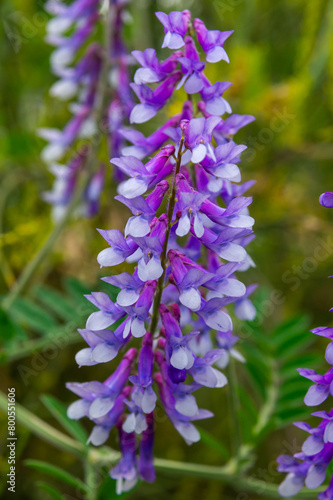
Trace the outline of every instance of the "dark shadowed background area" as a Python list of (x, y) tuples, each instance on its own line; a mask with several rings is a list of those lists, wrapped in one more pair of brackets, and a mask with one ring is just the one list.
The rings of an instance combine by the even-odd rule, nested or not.
[[(269, 337), (285, 331), (278, 325), (295, 321), (298, 338), (307, 339), (306, 352), (310, 365), (326, 371), (324, 352), (325, 342), (312, 338), (308, 328), (332, 323), (329, 310), (332, 305), (333, 283), (326, 278), (333, 273), (333, 212), (320, 206), (317, 198), (324, 191), (333, 189), (332, 161), (333, 155), (333, 2), (326, 0), (255, 0), (157, 1), (133, 0), (129, 7), (130, 14), (126, 28), (127, 43), (130, 50), (161, 46), (162, 33), (154, 11), (190, 9), (195, 17), (201, 17), (209, 29), (236, 30), (226, 44), (230, 65), (223, 62), (210, 66), (210, 81), (227, 80), (234, 83), (225, 95), (235, 113), (255, 115), (256, 120), (238, 134), (237, 142), (248, 145), (241, 164), (242, 180), (256, 179), (257, 183), (250, 191), (253, 198), (251, 214), (256, 220), (255, 228), (256, 238), (249, 249), (257, 267), (244, 275), (245, 283), (259, 283), (257, 295), (258, 317), (251, 325), (235, 325), (241, 338), (239, 349), (254, 365), (262, 363), (264, 372), (267, 353), (273, 357)], [(44, 42), (45, 24), (49, 17), (43, 9), (43, 0), (2, 0), (0, 7), (1, 22), (0, 35), (0, 180), (0, 290), (5, 294), (52, 228), (49, 206), (41, 199), (41, 193), (51, 187), (52, 177), (39, 155), (45, 143), (35, 135), (38, 127), (62, 127), (68, 116), (67, 107), (49, 96), (48, 90), (55, 79), (49, 68), (50, 47)], [(30, 292), (37, 302), (42, 294), (41, 283), (79, 301), (83, 291), (95, 290), (102, 275), (95, 257), (106, 245), (95, 228), (123, 228), (127, 216), (112, 199), (115, 193), (110, 166), (100, 214), (95, 219), (74, 219), (61, 235), (51, 255), (38, 274)], [(73, 334), (70, 342), (40, 358), (35, 352), (10, 362), (1, 356), (1, 384), (3, 391), (15, 385), (18, 401), (43, 418), (57, 426), (40, 399), (43, 394), (52, 394), (68, 405), (74, 398), (64, 387), (67, 380), (85, 381), (91, 378), (91, 368), (78, 369), (73, 357), (83, 342)], [(157, 426), (156, 455), (164, 458), (218, 465), (226, 462), (225, 451), (230, 448), (230, 418), (226, 389), (212, 389), (199, 395), (200, 406), (212, 410), (216, 416), (197, 425), (203, 433), (203, 442), (188, 447), (162, 414)], [(305, 436), (288, 424), (310, 413), (304, 410), (299, 394), (309, 386), (306, 382), (298, 381), (296, 372), (291, 382), (297, 389), (286, 392), (290, 404), (280, 407), (279, 414), (272, 416), (272, 433), (264, 432), (249, 475), (274, 483), (282, 479), (276, 471), (276, 455), (288, 452), (287, 441), (299, 447)], [(250, 493), (238, 493), (221, 482), (159, 473), (155, 485), (138, 485), (127, 497), (132, 499), (152, 498), (182, 500), (199, 497), (209, 500), (254, 500), (266, 497)], [(81, 476), (82, 472), (76, 459), (36, 438), (20, 426), (17, 453), (19, 457), (17, 493), (15, 498), (34, 500), (48, 498), (36, 485), (42, 474), (24, 466), (24, 459), (31, 458), (49, 461)], [(255, 423), (257, 405), (267, 403), (267, 394), (260, 395), (260, 377), (252, 385), (244, 368), (238, 367), (238, 375), (243, 387), (242, 404), (243, 422), (252, 414)], [(3, 456), (0, 460), (1, 480), (5, 498), (9, 497), (5, 484), (7, 469), (5, 431), (0, 442)], [(276, 364), (277, 379), (272, 384), (282, 384), (278, 370), (283, 364), (284, 349), (282, 345)], [(110, 367), (94, 368), (94, 378), (99, 380), (108, 375)], [(83, 298), (79, 316), (78, 325), (83, 328), (87, 312)], [(62, 486), (67, 498), (77, 498), (69, 486)], [(107, 498), (113, 498), (114, 484), (109, 482)], [(23, 328), (29, 330), (17, 309), (16, 315)], [(42, 318), (38, 334), (42, 337), (46, 317)], [(297, 369), (298, 348), (296, 343), (293, 352)], [(153, 125), (149, 124), (141, 129), (148, 133)], [(1, 413), (0, 420), (6, 430), (6, 423)], [(170, 107), (180, 105), (172, 100)]]

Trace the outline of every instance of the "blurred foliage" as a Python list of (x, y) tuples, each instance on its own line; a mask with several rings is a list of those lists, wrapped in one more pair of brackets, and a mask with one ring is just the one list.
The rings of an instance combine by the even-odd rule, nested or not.
[[(209, 78), (234, 82), (226, 95), (235, 113), (255, 114), (256, 121), (240, 132), (236, 140), (249, 145), (242, 164), (243, 180), (256, 179), (257, 183), (251, 191), (254, 198), (251, 213), (256, 219), (256, 239), (251, 246), (251, 254), (258, 267), (245, 274), (246, 282), (257, 282), (268, 289), (259, 309), (258, 319), (248, 328), (238, 324), (236, 330), (241, 336), (240, 350), (249, 358), (248, 367), (237, 367), (239, 378), (245, 385), (239, 396), (244, 413), (255, 423), (259, 406), (267, 401), (267, 394), (260, 391), (260, 379), (252, 382), (246, 370), (257, 369), (271, 381), (267, 366), (279, 355), (279, 370), (288, 363), (288, 349), (294, 347), (295, 362), (292, 371), (301, 360), (308, 367), (316, 360), (316, 352), (306, 344), (312, 336), (307, 331), (310, 326), (329, 324), (331, 320), (327, 310), (331, 307), (332, 285), (325, 278), (331, 274), (333, 253), (332, 212), (319, 206), (318, 197), (324, 190), (332, 190), (331, 164), (333, 157), (333, 1), (272, 0), (134, 0), (130, 6), (131, 17), (126, 27), (129, 48), (138, 49), (161, 45), (162, 33), (153, 11), (188, 8), (212, 29), (236, 30), (225, 46), (231, 62), (211, 65)], [(67, 118), (66, 107), (48, 96), (48, 90), (54, 79), (49, 70), (50, 48), (44, 42), (46, 16), (42, 0), (1, 0), (0, 56), (3, 70), (0, 74), (0, 254), (1, 263), (0, 288), (4, 295), (52, 228), (49, 207), (40, 199), (40, 193), (50, 187), (53, 179), (39, 157), (43, 142), (35, 136), (39, 126), (61, 126)], [(102, 212), (93, 220), (74, 220), (61, 236), (52, 255), (39, 274), (29, 309), (39, 307), (39, 330), (27, 320), (27, 304), (18, 303), (15, 316), (23, 329), (18, 331), (11, 317), (1, 318), (6, 330), (5, 343), (18, 334), (24, 342), (27, 329), (30, 339), (48, 333), (55, 315), (62, 325), (66, 321), (59, 311), (49, 311), (52, 300), (46, 305), (42, 287), (64, 294), (66, 304), (71, 308), (69, 296), (65, 295), (64, 280), (73, 279), (85, 282), (86, 290), (95, 289), (100, 275), (95, 255), (105, 246), (95, 228), (123, 228), (127, 215), (112, 201), (116, 188), (110, 184), (111, 172), (110, 166), (108, 190), (103, 194)], [(87, 368), (77, 369), (74, 358), (77, 347), (69, 344), (43, 366), (37, 352), (2, 367), (1, 385), (4, 391), (15, 385), (19, 402), (57, 426), (40, 400), (42, 393), (49, 393), (66, 403), (72, 399), (63, 386), (67, 380), (87, 380), (92, 374)], [(229, 421), (227, 391), (216, 391), (201, 394), (200, 405), (215, 412), (215, 418), (199, 425), (203, 430), (203, 443), (188, 448), (166, 420), (157, 425), (156, 456), (210, 464), (225, 462), (225, 449), (229, 449)], [(291, 427), (278, 431), (279, 425), (300, 417), (301, 394), (308, 386), (286, 367), (284, 375), (290, 377), (282, 392), (284, 399), (294, 400), (294, 407), (285, 409), (281, 398), (278, 415), (273, 415), (270, 441), (261, 440), (259, 457), (250, 474), (271, 482), (279, 481), (274, 458), (285, 450), (286, 442), (301, 444), (302, 433)], [(160, 473), (157, 482), (153, 486), (139, 485), (128, 497), (138, 500), (158, 495), (162, 499), (186, 500), (203, 493), (207, 500), (235, 499), (235, 493), (222, 483), (195, 478), (165, 477)], [(35, 481), (43, 478), (40, 472), (26, 467), (20, 457), (17, 474), (19, 478), (17, 499), (44, 499), (48, 489), (36, 490)], [(17, 454), (33, 460), (50, 460), (50, 447), (21, 428)], [(68, 454), (56, 451), (53, 463), (77, 476), (83, 476), (77, 460)], [(309, 319), (294, 329), (295, 338), (286, 333), (290, 318), (305, 313)], [(25, 385), (20, 375), (23, 366), (36, 372)], [(107, 369), (99, 366), (93, 376), (102, 379)], [(303, 359), (298, 358), (300, 340), (305, 341)], [(315, 346), (323, 352), (325, 343), (317, 338)], [(141, 128), (146, 134), (152, 130), (155, 122)], [(0, 470), (6, 472), (7, 462), (1, 457)], [(181, 102), (171, 102), (170, 107), (179, 109)], [(101, 152), (101, 159), (108, 163), (107, 153)], [(165, 58), (166, 51), (159, 50), (158, 54)], [(278, 345), (272, 344), (273, 332)], [(252, 494), (242, 499), (258, 498)], [(88, 308), (83, 298), (82, 309)]]

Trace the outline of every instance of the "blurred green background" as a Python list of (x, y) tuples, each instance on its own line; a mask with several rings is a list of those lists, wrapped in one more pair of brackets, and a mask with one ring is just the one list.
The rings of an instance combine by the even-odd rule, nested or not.
[[(204, 21), (209, 29), (236, 30), (226, 45), (231, 64), (221, 63), (210, 68), (210, 80), (227, 80), (234, 83), (225, 95), (235, 113), (255, 115), (256, 121), (240, 132), (236, 140), (249, 146), (241, 165), (243, 180), (256, 179), (257, 183), (251, 190), (254, 200), (250, 211), (256, 220), (256, 240), (252, 243), (250, 253), (258, 267), (245, 274), (246, 283), (256, 282), (266, 290), (264, 302), (260, 302), (258, 319), (250, 329), (260, 329), (267, 335), (278, 324), (296, 315), (306, 314), (312, 327), (331, 323), (329, 309), (332, 305), (332, 284), (327, 278), (332, 272), (333, 250), (332, 211), (319, 206), (318, 197), (322, 192), (333, 188), (332, 162), (333, 154), (333, 1), (323, 0), (259, 0), (171, 1), (134, 0), (129, 7), (131, 18), (126, 27), (128, 48), (160, 47), (162, 37), (160, 27), (154, 15), (155, 10), (179, 10), (187, 8)], [(48, 90), (54, 79), (49, 69), (50, 47), (44, 43), (46, 16), (41, 0), (1, 0), (0, 58), (1, 62), (0, 85), (0, 225), (1, 293), (5, 294), (52, 228), (49, 206), (41, 200), (40, 194), (51, 187), (52, 177), (39, 157), (44, 144), (35, 134), (39, 126), (62, 127), (68, 115), (66, 108), (48, 95)], [(95, 256), (105, 245), (94, 228), (123, 228), (125, 219), (112, 200), (115, 190), (109, 176), (108, 189), (104, 191), (100, 216), (92, 220), (73, 220), (61, 235), (52, 255), (36, 278), (62, 291), (64, 279), (74, 277), (87, 284), (87, 290), (95, 288), (101, 274)], [(53, 394), (66, 403), (72, 401), (72, 395), (63, 387), (67, 380), (84, 380), (92, 377), (89, 368), (77, 369), (73, 359), (78, 347), (69, 345), (24, 385), (20, 376), (20, 366), (31, 367), (31, 357), (2, 366), (1, 386), (4, 391), (14, 385), (17, 389), (17, 400), (43, 418), (50, 419), (39, 399), (42, 393)], [(219, 498), (245, 500), (263, 498), (252, 493), (237, 494), (220, 482), (188, 478), (160, 476), (153, 486), (141, 485), (128, 496), (134, 499), (152, 498), (186, 500), (202, 494), (208, 500)], [(224, 462), (217, 450), (204, 443), (187, 447), (168, 422), (162, 421), (157, 428), (156, 456), (212, 464)], [(278, 430), (260, 446), (258, 460), (250, 474), (275, 483), (280, 477), (275, 471), (275, 458), (282, 450), (286, 439), (302, 444), (303, 435), (289, 426), (285, 431)], [(227, 400), (223, 391), (213, 390), (201, 395), (202, 406), (215, 412), (215, 418), (199, 425), (228, 447), (229, 441)], [(80, 467), (72, 456), (52, 449), (20, 428), (19, 449), (22, 458), (46, 459), (80, 474)], [(38, 475), (20, 464), (17, 499), (41, 499), (34, 485)], [(319, 366), (324, 370), (323, 351), (325, 344), (317, 340)], [(101, 379), (107, 372), (103, 366), (94, 376)], [(6, 456), (5, 452), (0, 467), (6, 472)], [(108, 157), (101, 157), (108, 165)], [(240, 335), (247, 333), (240, 328)], [(84, 313), (80, 325), (84, 325)]]

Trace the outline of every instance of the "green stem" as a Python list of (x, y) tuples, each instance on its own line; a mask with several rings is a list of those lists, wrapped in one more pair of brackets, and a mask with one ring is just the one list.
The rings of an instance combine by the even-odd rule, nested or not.
[[(47, 347), (57, 345), (59, 340), (63, 340), (64, 334), (59, 331), (59, 334), (55, 333), (42, 338), (35, 339), (26, 341), (18, 345), (13, 346), (12, 348), (2, 349), (0, 351), (0, 365), (2, 364), (19, 360)], [(77, 330), (74, 330), (66, 335), (66, 347), (72, 344), (80, 343), (82, 339), (77, 334)], [(62, 342), (60, 346), (63, 346)]]
[[(277, 499), (280, 498), (276, 485), (264, 481), (238, 475), (233, 470), (229, 465), (223, 467), (181, 462), (156, 458), (154, 462), (156, 469), (164, 473), (175, 475), (185, 475), (207, 479), (220, 480), (240, 491), (252, 492), (267, 498)], [(59, 431), (55, 429), (23, 407), (18, 403), (16, 403), (16, 414), (17, 422), (28, 429), (37, 436), (43, 439), (58, 448), (68, 452), (78, 457), (83, 461), (89, 460), (93, 467), (95, 465), (94, 472), (97, 466), (110, 466), (118, 460), (120, 456), (119, 452), (113, 450), (105, 446), (98, 449), (86, 447)], [(309, 492), (300, 493), (296, 496), (298, 500), (309, 499), (314, 499), (319, 492), (323, 491), (323, 487)], [(0, 409), (7, 414), (7, 397), (4, 393), (0, 392)]]
[(154, 300), (153, 310), (152, 317), (151, 326), (150, 330), (152, 335), (154, 335), (158, 322), (159, 314), (159, 308), (161, 301), (165, 277), (166, 267), (167, 248), (172, 224), (172, 219), (176, 201), (176, 175), (179, 173), (181, 165), (182, 150), (184, 142), (184, 138), (182, 138), (179, 147), (178, 152), (177, 159), (172, 182), (172, 186), (170, 198), (167, 215), (167, 226), (165, 234), (165, 239), (161, 255), (161, 263), (163, 270), (162, 274), (158, 281), (156, 293)]
[(270, 421), (275, 409), (276, 404), (278, 400), (279, 392), (279, 378), (276, 361), (272, 358), (271, 365), (272, 379), (267, 391), (266, 400), (259, 413), (257, 422), (253, 430), (254, 438), (259, 436), (264, 429)]
[(97, 500), (98, 492), (98, 481), (96, 472), (97, 466), (97, 465), (93, 463), (89, 460), (89, 459), (85, 461), (84, 466), (84, 472), (85, 482), (87, 489), (87, 491), (85, 495), (85, 500)]
[[(80, 458), (84, 458), (86, 456), (88, 448), (59, 431), (48, 424), (16, 402), (16, 420), (26, 428), (39, 437), (55, 446)], [(7, 414), (8, 404), (8, 398), (4, 393), (0, 392), (0, 409)]]

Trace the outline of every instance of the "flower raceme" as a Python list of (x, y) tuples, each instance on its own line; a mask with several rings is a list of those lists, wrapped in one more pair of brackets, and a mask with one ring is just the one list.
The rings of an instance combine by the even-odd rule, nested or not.
[[(233, 136), (240, 128), (253, 120), (252, 116), (231, 115), (224, 120), (219, 115), (232, 110), (221, 94), (230, 86), (230, 82), (218, 82), (212, 85), (204, 74), (206, 63), (201, 61), (194, 37), (194, 33), (209, 63), (227, 59), (223, 44), (231, 32), (208, 31), (201, 20), (191, 21), (190, 12), (156, 13), (165, 28), (164, 46), (176, 51), (161, 63), (153, 49), (132, 53), (141, 66), (135, 73), (132, 87), (140, 102), (134, 106), (130, 116), (131, 123), (141, 123), (153, 118), (182, 85), (190, 96), (178, 113), (159, 126), (149, 138), (134, 129), (121, 129), (121, 135), (131, 144), (123, 147), (123, 155), (112, 158), (111, 162), (128, 178), (119, 184), (116, 199), (131, 211), (124, 233), (116, 229), (98, 230), (109, 246), (97, 255), (101, 268), (135, 262), (134, 273), (124, 272), (102, 279), (120, 290), (114, 303), (105, 292), (96, 292), (87, 297), (98, 310), (89, 316), (85, 329), (79, 331), (89, 346), (77, 353), (76, 360), (80, 366), (90, 366), (111, 361), (118, 356), (121, 360), (115, 372), (103, 383), (68, 384), (68, 388), (80, 396), (80, 400), (69, 407), (68, 413), (71, 418), (87, 417), (96, 424), (88, 441), (97, 446), (105, 442), (112, 428), (117, 427), (122, 458), (109, 474), (117, 480), (118, 492), (130, 489), (138, 478), (152, 482), (155, 477), (153, 464), (154, 412), (158, 397), (171, 423), (188, 444), (196, 443), (201, 437), (193, 422), (212, 417), (212, 413), (198, 407), (195, 392), (202, 388), (221, 388), (228, 383), (223, 371), (231, 356), (243, 362), (243, 356), (234, 348), (238, 338), (232, 333), (231, 304), (235, 305), (235, 314), (246, 321), (254, 318), (255, 310), (249, 298), (255, 286), (246, 287), (236, 276), (237, 271), (243, 271), (254, 265), (245, 248), (252, 239), (254, 219), (247, 213), (252, 198), (243, 196), (252, 183), (240, 184), (241, 176), (238, 165), (244, 146), (235, 144)], [(138, 459), (136, 453), (137, 434), (140, 442)]]
[[(62, 217), (73, 197), (83, 172), (89, 168), (89, 158), (91, 146), (85, 143), (98, 142), (95, 134), (102, 134), (100, 128), (102, 123), (107, 136), (112, 155), (119, 155), (125, 141), (118, 131), (128, 120), (134, 103), (129, 85), (129, 69), (130, 59), (122, 38), (122, 30), (126, 1), (122, 0), (110, 0), (110, 13), (105, 20), (105, 30), (112, 32), (106, 48), (92, 38), (103, 18), (100, 0), (76, 0), (69, 5), (64, 4), (61, 0), (54, 1), (50, 0), (45, 7), (52, 16), (47, 25), (47, 42), (56, 47), (51, 56), (52, 71), (59, 78), (50, 89), (51, 96), (66, 101), (71, 100), (69, 107), (72, 116), (63, 130), (45, 128), (39, 129), (39, 135), (49, 143), (41, 152), (42, 160), (49, 164), (49, 168), (56, 178), (52, 191), (44, 193), (44, 199), (53, 205), (53, 216), (56, 221)], [(88, 216), (96, 215), (99, 208), (99, 199), (104, 186), (105, 165), (98, 165), (89, 173), (90, 179), (79, 208), (79, 215)], [(67, 165), (57, 164), (64, 156), (68, 157), (69, 152), (72, 156)], [(104, 87), (108, 89), (107, 100), (101, 97), (101, 79)], [(85, 144), (75, 153), (74, 145), (79, 138)], [(103, 105), (102, 114), (98, 110), (101, 100)], [(105, 66), (109, 74), (105, 75)]]
[[(327, 470), (333, 460), (333, 410), (329, 411), (316, 411), (311, 415), (321, 419), (318, 426), (312, 428), (308, 423), (298, 422), (293, 424), (310, 435), (304, 442), (300, 453), (296, 453), (293, 457), (283, 455), (277, 458), (279, 465), (277, 470), (288, 474), (279, 487), (279, 491), (282, 497), (290, 497), (299, 493), (305, 485), (308, 489), (313, 489), (323, 484), (327, 475)], [(305, 404), (310, 407), (315, 407), (326, 401), (329, 396), (333, 396), (333, 327), (316, 327), (311, 333), (327, 338), (331, 341), (326, 347), (325, 359), (331, 366), (327, 372), (322, 375), (311, 369), (298, 369), (300, 375), (308, 379), (313, 383), (308, 390), (304, 399)], [(333, 500), (333, 475), (326, 490), (318, 494), (318, 500)], [(326, 207), (332, 207), (332, 193), (321, 194), (320, 203)]]

